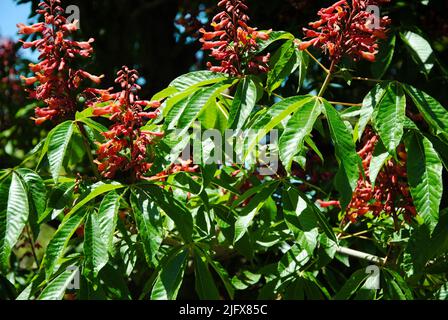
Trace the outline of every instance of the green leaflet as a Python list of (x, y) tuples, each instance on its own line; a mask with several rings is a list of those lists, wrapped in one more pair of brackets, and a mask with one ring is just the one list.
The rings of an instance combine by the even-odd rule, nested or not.
[(361, 160), (356, 151), (356, 147), (353, 141), (352, 136), (339, 114), (328, 102), (324, 101), (325, 111), (332, 139), (334, 143), (335, 147), (336, 156), (340, 165), (335, 184), (337, 189), (341, 195), (341, 205), (344, 210), (351, 200), (353, 192), (356, 188), (359, 177), (359, 171)]
[(71, 238), (76, 231), (81, 225), (85, 218), (88, 212), (83, 210), (80, 210), (68, 218), (63, 221), (54, 235), (47, 247), (46, 253), (43, 259), (41, 266), (45, 269), (46, 277), (48, 278), (52, 276), (55, 271), (57, 271), (57, 267), (60, 263), (69, 242)]
[(153, 287), (151, 294), (151, 300), (175, 300), (182, 283), (186, 266), (187, 264), (188, 251), (182, 250), (173, 256), (163, 265), (156, 281)]
[(61, 124), (51, 131), (48, 138), (48, 152), (47, 156), (49, 161), (50, 171), (55, 182), (58, 183), (60, 173), (66, 152), (72, 136), (74, 129), (74, 125), (72, 121), (68, 121)]
[(228, 123), (228, 128), (238, 130), (242, 129), (250, 115), (255, 106), (257, 99), (257, 88), (255, 82), (251, 78), (247, 77), (239, 82), (237, 89), (230, 111)]
[(439, 209), (443, 192), (442, 172), (443, 166), (440, 159), (431, 142), (419, 133), (413, 132), (405, 142), (408, 155), (407, 164), (408, 181), (414, 203), (418, 213), (422, 218), (432, 232), (435, 228), (439, 219)]
[(406, 99), (402, 87), (396, 83), (390, 83), (383, 97), (374, 110), (372, 121), (375, 129), (378, 133), (386, 148), (390, 154), (395, 154), (397, 148), (401, 141), (404, 131), (404, 124), (406, 116)]
[(299, 108), (293, 115), (287, 123), (286, 128), (281, 137), (279, 143), (280, 158), (288, 172), (290, 172), (293, 159), (302, 149), (304, 145), (305, 138), (308, 137), (313, 129), (315, 122), (322, 112), (322, 102), (318, 99), (311, 100)]
[(163, 227), (162, 229), (163, 220), (158, 209), (148, 193), (142, 189), (133, 189), (131, 196), (131, 203), (137, 225), (145, 254), (148, 265), (156, 265), (157, 263), (155, 257), (159, 249), (163, 239)]
[(403, 85), (406, 92), (412, 99), (416, 106), (423, 116), (425, 120), (431, 127), (435, 134), (439, 136), (443, 140), (448, 144), (448, 111), (436, 100), (424, 92), (413, 87), (408, 85)]
[[(14, 246), (17, 242), (28, 220), (29, 212), (29, 200), (25, 184), (17, 172), (13, 172), (10, 187), (9, 185), (8, 200), (6, 210), (2, 212), (3, 208), (0, 208), (0, 269), (5, 272), (9, 267), (9, 257)], [(4, 195), (0, 195), (3, 199), (0, 201), (4, 202)], [(5, 187), (2, 183), (2, 189)], [(2, 190), (1, 193), (5, 193)]]

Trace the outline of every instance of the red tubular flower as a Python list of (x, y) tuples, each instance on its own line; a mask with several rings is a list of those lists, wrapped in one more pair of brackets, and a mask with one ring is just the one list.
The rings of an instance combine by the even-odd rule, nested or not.
[(39, 84), (30, 90), (30, 97), (45, 102), (46, 108), (36, 108), (36, 124), (41, 124), (49, 120), (60, 120), (72, 116), (76, 110), (76, 98), (80, 86), (84, 78), (98, 84), (102, 77), (94, 76), (83, 70), (76, 70), (73, 66), (78, 57), (90, 57), (93, 51), (91, 45), (93, 38), (86, 42), (79, 42), (66, 39), (71, 33), (77, 30), (76, 22), (69, 24), (63, 15), (64, 11), (60, 4), (61, 0), (46, 0), (39, 4), (40, 9), (35, 12), (44, 16), (45, 21), (29, 26), (22, 24), (17, 25), (20, 34), (30, 35), (36, 33), (41, 34), (42, 38), (31, 42), (23, 42), (23, 48), (36, 48), (40, 53), (38, 64), (30, 64), (30, 70), (36, 74), (29, 78), (22, 77), (26, 86)]
[(203, 50), (211, 50), (210, 56), (221, 64), (214, 67), (210, 61), (207, 65), (210, 70), (214, 72), (220, 72), (229, 74), (233, 76), (238, 76), (248, 74), (266, 73), (268, 69), (269, 54), (262, 56), (254, 56), (253, 53), (259, 48), (257, 40), (265, 40), (269, 38), (269, 34), (264, 32), (260, 32), (248, 26), (249, 17), (244, 13), (249, 9), (243, 0), (222, 0), (217, 4), (224, 9), (214, 17), (211, 25), (215, 30), (211, 32), (207, 32), (203, 28), (198, 31), (203, 34), (200, 40), (203, 44)]
[(97, 116), (108, 115), (110, 120), (114, 122), (109, 131), (102, 134), (108, 141), (99, 145), (96, 162), (99, 172), (106, 178), (112, 179), (116, 177), (119, 173), (129, 175), (133, 181), (143, 179), (149, 179), (144, 175), (151, 169), (153, 156), (149, 147), (155, 140), (163, 135), (164, 133), (144, 131), (140, 130), (144, 123), (144, 119), (153, 118), (157, 117), (159, 111), (147, 112), (142, 109), (145, 107), (157, 108), (161, 105), (159, 101), (152, 102), (139, 100), (137, 93), (141, 89), (137, 82), (138, 78), (138, 74), (136, 70), (131, 70), (124, 66), (118, 73), (115, 82), (119, 84), (122, 90), (116, 93), (111, 93), (111, 89), (105, 90), (93, 89), (87, 90), (90, 95), (96, 96), (96, 102), (104, 102), (113, 99), (110, 103), (105, 106), (99, 107), (93, 106), (93, 114)]
[[(299, 49), (304, 50), (311, 46), (319, 47), (330, 56), (330, 60), (338, 63), (345, 54), (357, 61), (363, 59), (373, 62), (378, 51), (378, 39), (384, 39), (386, 36), (387, 27), (390, 23), (389, 17), (377, 17), (371, 12), (366, 11), (370, 5), (380, 5), (390, 0), (352, 0), (350, 4), (348, 0), (341, 0), (327, 8), (321, 9), (318, 13), (320, 20), (310, 23), (311, 29), (304, 28), (305, 37), (310, 39), (299, 44)], [(374, 22), (378, 22), (379, 26), (374, 27)]]
[[(373, 187), (370, 181), (370, 165), (375, 147), (380, 138), (368, 127), (363, 142), (363, 148), (357, 153), (361, 156), (366, 179), (361, 175), (356, 189), (347, 210), (347, 218), (354, 222), (360, 217), (371, 211), (376, 217), (383, 213), (387, 215), (397, 215), (402, 213), (407, 220), (416, 215), (416, 210), (414, 206), (407, 181), (406, 161), (407, 157), (405, 149), (403, 145), (399, 146), (397, 153), (400, 159), (399, 161), (389, 160), (379, 173)], [(321, 207), (335, 206), (340, 205), (334, 201), (329, 202), (321, 202)]]

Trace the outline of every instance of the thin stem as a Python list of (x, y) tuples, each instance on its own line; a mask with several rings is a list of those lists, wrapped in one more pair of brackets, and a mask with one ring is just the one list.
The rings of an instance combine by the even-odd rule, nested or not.
[(35, 249), (34, 244), (34, 239), (30, 231), (30, 227), (28, 225), (26, 228), (27, 235), (30, 242), (31, 249), (33, 257), (35, 261), (37, 268), (39, 268), (39, 263)]
[(336, 64), (337, 63), (333, 60), (332, 62), (326, 78), (322, 87), (318, 95), (318, 97), (322, 97), (326, 91), (333, 77), (333, 72), (335, 68)]
[(321, 67), (327, 74), (329, 73), (329, 69), (324, 66), (319, 60), (306, 49), (307, 50), (303, 50)]
[(362, 106), (362, 103), (352, 103), (342, 102), (328, 101), (330, 104), (335, 105), (351, 106), (360, 107)]
[(84, 146), (86, 149), (87, 154), (89, 159), (90, 164), (91, 162), (93, 172), (96, 178), (100, 179), (101, 178), (96, 165), (93, 158), (92, 151), (90, 144), (87, 137), (87, 133), (85, 129), (81, 123), (77, 122), (77, 126), (81, 134)]

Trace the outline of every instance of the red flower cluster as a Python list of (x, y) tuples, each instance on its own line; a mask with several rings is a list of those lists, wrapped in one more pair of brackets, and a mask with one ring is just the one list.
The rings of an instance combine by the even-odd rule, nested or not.
[(35, 108), (36, 124), (41, 124), (46, 121), (66, 118), (72, 116), (76, 109), (76, 102), (77, 90), (80, 86), (83, 79), (88, 79), (98, 84), (103, 76), (97, 77), (83, 70), (76, 70), (73, 66), (76, 58), (81, 57), (86, 58), (90, 57), (93, 51), (91, 44), (94, 39), (84, 42), (78, 42), (66, 38), (77, 29), (77, 22), (69, 23), (63, 15), (64, 11), (60, 4), (61, 0), (47, 0), (39, 4), (40, 9), (35, 12), (44, 16), (45, 21), (28, 26), (21, 24), (17, 25), (20, 34), (29, 35), (37, 33), (41, 34), (43, 38), (30, 42), (23, 42), (23, 48), (36, 48), (40, 53), (38, 64), (30, 64), (31, 71), (36, 75), (29, 78), (22, 77), (26, 85), (30, 86), (38, 83), (31, 91), (30, 97), (45, 102), (46, 108)]
[[(145, 119), (155, 119), (158, 115), (159, 100), (152, 102), (139, 100), (137, 92), (142, 88), (136, 83), (139, 77), (136, 70), (131, 70), (125, 66), (118, 72), (118, 76), (115, 82), (120, 84), (122, 91), (115, 93), (111, 93), (112, 88), (107, 90), (92, 89), (88, 89), (88, 93), (97, 96), (96, 102), (106, 102), (106, 106), (94, 107), (93, 114), (97, 116), (108, 115), (110, 120), (114, 122), (109, 131), (102, 134), (108, 141), (99, 146), (96, 163), (99, 171), (103, 176), (110, 179), (115, 177), (117, 172), (128, 173), (132, 180), (147, 179), (144, 174), (149, 171), (152, 165), (151, 158), (148, 148), (155, 138), (163, 136), (163, 133), (144, 131), (140, 129), (143, 125)], [(154, 111), (148, 112), (143, 109), (146, 107), (157, 109)]]
[(203, 50), (211, 50), (211, 56), (221, 64), (214, 67), (210, 61), (207, 65), (210, 71), (226, 73), (235, 76), (250, 74), (264, 73), (268, 71), (269, 54), (254, 56), (254, 53), (258, 46), (257, 40), (268, 40), (269, 34), (265, 32), (259, 32), (256, 28), (252, 28), (247, 25), (249, 18), (245, 13), (248, 9), (247, 5), (241, 0), (223, 0), (218, 3), (218, 6), (223, 8), (223, 11), (217, 14), (212, 21), (213, 32), (206, 32), (203, 28), (199, 30), (203, 35), (200, 41), (203, 42)]
[[(329, 54), (330, 58), (333, 62), (339, 62), (344, 55), (348, 55), (355, 60), (364, 59), (373, 62), (378, 51), (378, 39), (382, 39), (386, 38), (386, 28), (391, 22), (388, 17), (377, 17), (371, 12), (367, 12), (368, 6), (373, 5), (378, 6), (390, 0), (352, 0), (350, 5), (348, 0), (341, 0), (327, 8), (321, 9), (318, 13), (320, 19), (309, 24), (311, 29), (304, 28), (305, 37), (313, 39), (299, 43), (299, 49), (304, 50), (313, 45), (320, 48)], [(379, 24), (375, 27), (375, 22)]]
[[(376, 217), (383, 213), (390, 215), (396, 215), (403, 213), (407, 220), (416, 215), (416, 210), (414, 206), (407, 181), (407, 176), (406, 165), (407, 155), (403, 145), (399, 146), (397, 153), (400, 159), (398, 162), (393, 160), (388, 160), (377, 176), (375, 186), (372, 186), (370, 179), (370, 166), (374, 150), (380, 138), (370, 129), (368, 129), (364, 138), (364, 146), (358, 153), (363, 161), (363, 166), (367, 180), (361, 175), (356, 189), (347, 210), (347, 218), (354, 222), (360, 217), (371, 211)], [(320, 202), (321, 207), (326, 207), (340, 205), (338, 201), (332, 201), (328, 202)]]

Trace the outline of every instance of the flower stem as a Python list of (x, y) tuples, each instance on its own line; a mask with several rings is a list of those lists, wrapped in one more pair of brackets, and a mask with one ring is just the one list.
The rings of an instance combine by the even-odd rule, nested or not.
[(324, 66), (315, 56), (310, 53), (308, 49), (303, 50), (321, 67), (327, 74), (329, 73), (329, 69)]
[(318, 95), (318, 97), (322, 97), (326, 91), (333, 77), (333, 72), (335, 68), (337, 62), (333, 61), (332, 62), (326, 78)]

